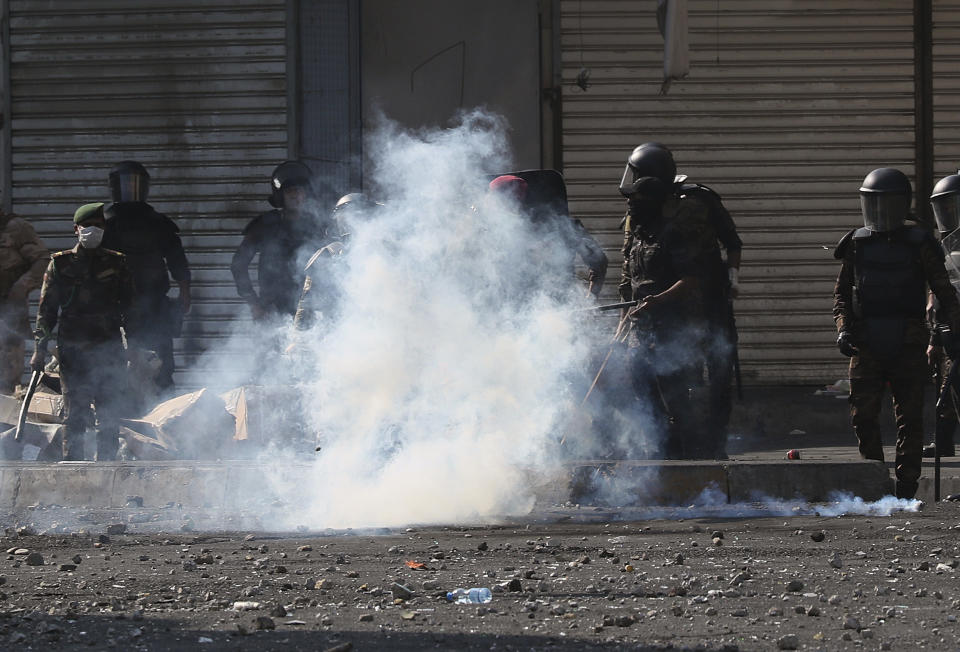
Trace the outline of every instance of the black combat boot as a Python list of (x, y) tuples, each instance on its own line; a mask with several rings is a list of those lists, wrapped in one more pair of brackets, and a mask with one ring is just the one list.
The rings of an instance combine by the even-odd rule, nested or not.
[(117, 434), (106, 434), (97, 432), (97, 446), (96, 461), (100, 462), (109, 461), (113, 461), (116, 459), (119, 446), (119, 439)]
[(81, 461), (85, 460), (84, 447), (84, 431), (76, 432), (71, 432), (64, 429), (63, 438), (63, 444), (62, 448), (64, 461)]
[(914, 499), (918, 487), (918, 482), (908, 483), (902, 482), (898, 480), (896, 484), (895, 494), (897, 499)]

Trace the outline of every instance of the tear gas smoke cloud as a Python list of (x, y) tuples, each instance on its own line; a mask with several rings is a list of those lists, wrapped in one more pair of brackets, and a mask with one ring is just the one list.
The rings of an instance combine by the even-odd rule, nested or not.
[[(319, 272), (333, 281), (336, 308), (325, 311), (312, 330), (291, 335), (288, 324), (279, 324), (273, 337), (293, 338), (300, 378), (300, 419), (310, 433), (317, 433), (320, 449), (311, 465), (306, 485), (281, 472), (269, 478), (295, 508), (275, 527), (327, 527), (399, 525), (414, 522), (455, 522), (526, 513), (533, 504), (532, 484), (558, 467), (561, 423), (582, 395), (584, 378), (597, 338), (607, 336), (588, 314), (567, 312), (588, 305), (585, 286), (573, 277), (572, 252), (562, 247), (558, 233), (535, 224), (508, 200), (486, 196), (486, 176), (511, 169), (505, 124), (498, 117), (476, 112), (463, 115), (456, 127), (410, 133), (387, 121), (368, 139), (366, 151), (377, 153), (367, 180), (368, 194), (385, 205), (350, 221), (348, 247), (342, 255), (326, 259)], [(289, 384), (289, 361), (259, 362), (258, 384)], [(251, 367), (250, 356), (239, 356), (237, 371), (244, 375)]]

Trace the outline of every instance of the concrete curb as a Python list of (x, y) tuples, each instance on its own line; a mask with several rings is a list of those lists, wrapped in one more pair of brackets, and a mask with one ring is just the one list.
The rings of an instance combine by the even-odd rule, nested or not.
[[(680, 461), (600, 461), (569, 464), (570, 472), (536, 489), (541, 504), (570, 501), (587, 505), (682, 505), (697, 501), (737, 503), (769, 498), (826, 501), (832, 491), (845, 491), (869, 501), (877, 499), (893, 490), (889, 472), (883, 463), (858, 461), (720, 462)], [(128, 499), (136, 497), (144, 508), (160, 508), (173, 505), (194, 508), (237, 510), (249, 508), (252, 501), (264, 504), (280, 497), (266, 481), (263, 464), (248, 462), (212, 463), (206, 462), (68, 463), (0, 462), (0, 510), (19, 511), (35, 505), (112, 509), (128, 507)], [(286, 486), (297, 487), (297, 479), (313, 472), (310, 465), (285, 464), (281, 466)]]

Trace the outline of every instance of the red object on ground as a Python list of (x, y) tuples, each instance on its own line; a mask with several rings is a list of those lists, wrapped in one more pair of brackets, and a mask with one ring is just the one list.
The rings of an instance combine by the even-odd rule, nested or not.
[(786, 457), (787, 459), (796, 460), (800, 459), (800, 451), (796, 449), (791, 449), (787, 452)]

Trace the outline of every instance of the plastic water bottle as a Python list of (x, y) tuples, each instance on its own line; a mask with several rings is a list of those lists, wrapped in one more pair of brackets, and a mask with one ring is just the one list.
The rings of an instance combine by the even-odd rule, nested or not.
[(492, 594), (490, 589), (483, 587), (469, 589), (457, 588), (452, 591), (447, 593), (447, 601), (454, 602), (460, 604), (480, 604), (489, 603), (492, 599)]

